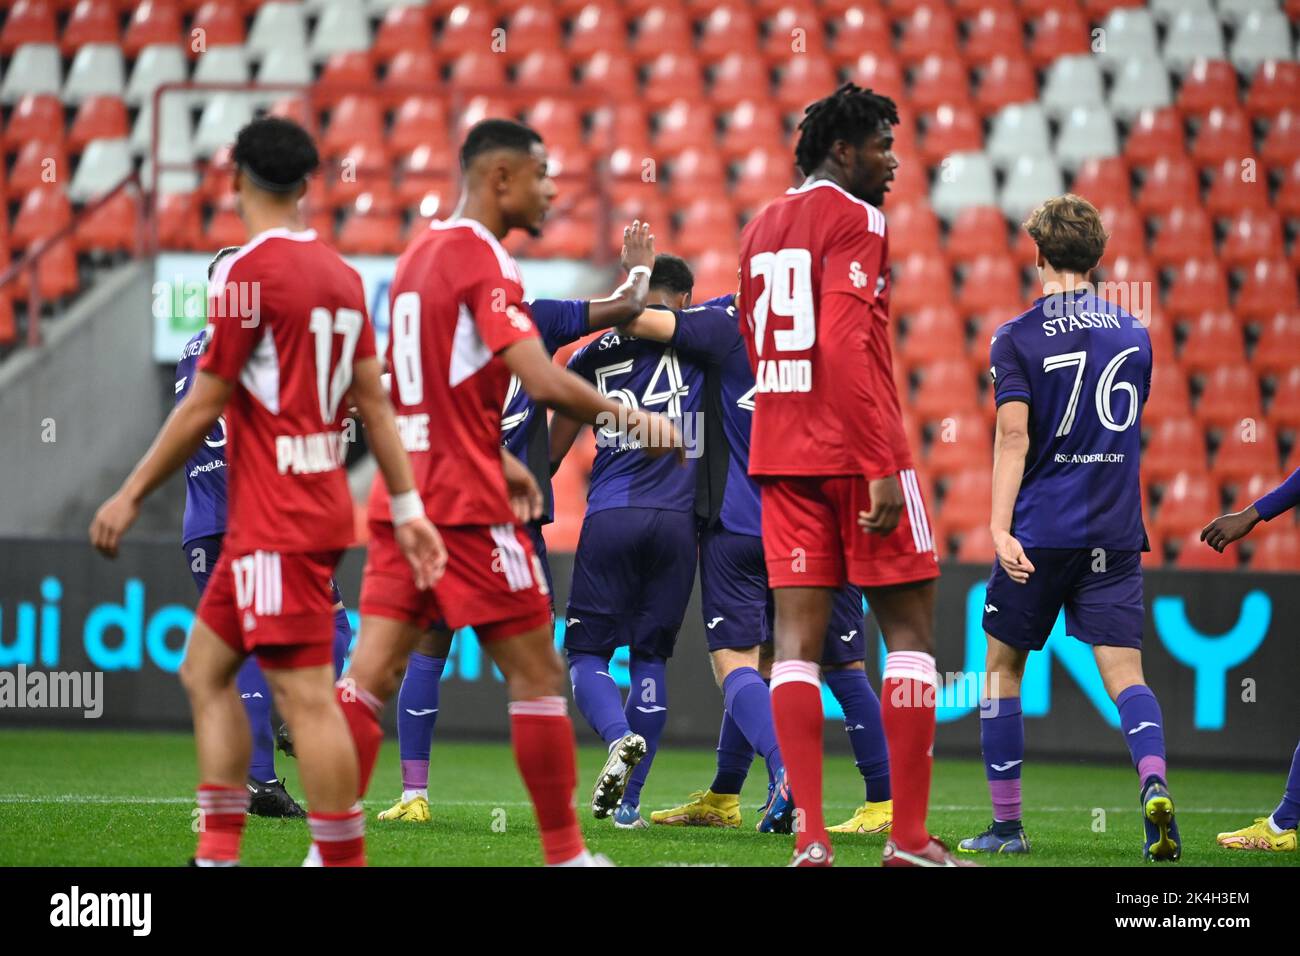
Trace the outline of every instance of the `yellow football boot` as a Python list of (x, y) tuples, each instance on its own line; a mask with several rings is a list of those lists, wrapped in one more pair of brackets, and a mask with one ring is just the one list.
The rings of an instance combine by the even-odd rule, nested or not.
[(864, 803), (849, 820), (841, 824), (828, 828), (828, 832), (866, 834), (889, 833), (892, 826), (892, 800)]
[(1230, 832), (1219, 833), (1217, 837), (1218, 844), (1225, 848), (1243, 850), (1281, 851), (1297, 851), (1297, 830), (1292, 828), (1276, 834), (1266, 818), (1256, 818), (1252, 825)]
[(673, 826), (700, 826), (720, 828), (739, 828), (742, 822), (739, 794), (716, 794), (709, 790), (692, 792), (690, 801), (683, 805), (669, 809), (651, 812), (651, 821), (655, 824)]
[(392, 807), (378, 814), (377, 819), (381, 821), (400, 821), (412, 823), (428, 823), (431, 819), (428, 801), (425, 797), (418, 795), (407, 801), (400, 800)]

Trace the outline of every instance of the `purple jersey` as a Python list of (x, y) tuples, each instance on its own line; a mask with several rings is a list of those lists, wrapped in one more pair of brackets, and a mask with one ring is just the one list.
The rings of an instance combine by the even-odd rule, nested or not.
[(697, 413), (703, 411), (704, 369), (694, 359), (679, 355), (671, 346), (610, 331), (578, 350), (569, 362), (569, 369), (592, 383), (602, 394), (623, 404), (668, 416), (683, 434), (689, 453), (684, 467), (671, 454), (655, 459), (638, 452), (639, 442), (628, 443), (622, 435), (597, 429), (597, 448), (591, 471), (587, 515), (610, 508), (646, 508), (694, 512), (696, 497), (697, 460), (689, 451), (700, 437), (694, 428)]
[[(182, 542), (225, 534), (227, 521), (227, 495), (225, 449), (226, 440), (225, 419), (223, 415), (185, 466), (186, 488), (186, 502), (183, 520)], [(210, 326), (188, 340), (176, 368), (175, 401), (179, 403), (193, 384), (199, 358), (207, 347)]]
[[(545, 412), (537, 410), (534, 402), (521, 387), (518, 378), (512, 375), (510, 381), (501, 422), (501, 438), (503, 446), (530, 469), (543, 494), (543, 513), (538, 523), (547, 524), (553, 520), (553, 497), (550, 476), (549, 453)], [(588, 330), (588, 303), (584, 300), (554, 300), (540, 299), (529, 303), (532, 316), (547, 351), (552, 354), (560, 348), (582, 337)]]
[(748, 473), (750, 436), (754, 405), (755, 378), (740, 334), (733, 293), (676, 313), (677, 322), (671, 344), (683, 354), (700, 360), (706, 367), (706, 452), (702, 466), (708, 477), (700, 483), (707, 488), (707, 503), (699, 509), (711, 527), (716, 524), (735, 534), (761, 536), (760, 490)]
[(1139, 321), (1122, 309), (1083, 290), (1038, 298), (1031, 309), (997, 329), (991, 344), (991, 370), (998, 407), (1011, 400), (1028, 403), (1030, 446), (1014, 511), (1012, 532), (1025, 548), (1096, 548), (1135, 551), (1147, 549), (1141, 510), (1140, 475), (1141, 409), (1149, 393), (1152, 357), (1149, 334)]
[(1281, 485), (1258, 499), (1254, 504), (1257, 511), (1263, 520), (1270, 521), (1275, 517), (1300, 503), (1300, 468), (1297, 468)]

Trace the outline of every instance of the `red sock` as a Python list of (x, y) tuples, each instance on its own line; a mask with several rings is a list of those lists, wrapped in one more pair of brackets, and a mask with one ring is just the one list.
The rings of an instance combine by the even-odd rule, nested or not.
[(822, 774), (824, 721), (818, 664), (801, 660), (786, 660), (774, 663), (771, 674), (771, 703), (777, 739), (796, 809), (796, 839), (796, 849), (800, 851), (817, 841), (829, 847), (830, 841), (826, 831), (822, 803), (823, 785)]
[(378, 719), (384, 705), (372, 694), (344, 678), (337, 685), (338, 698), (352, 735), (358, 758), (358, 801), (365, 796), (383, 738), (383, 732)]
[(892, 652), (887, 655), (881, 693), (883, 725), (890, 757), (891, 791), (893, 795), (893, 822), (890, 837), (900, 849), (915, 852), (926, 848), (930, 838), (926, 823), (931, 778), (935, 729), (935, 698), (937, 683), (934, 657), (920, 652)]
[(364, 813), (359, 806), (344, 812), (325, 812), (309, 811), (308, 824), (314, 843), (318, 847), (324, 867), (365, 866), (364, 829)]
[(511, 702), (509, 706), (514, 754), (522, 778), (530, 794), (539, 827), (545, 862), (551, 864), (566, 862), (582, 854), (585, 848), (574, 806), (574, 794), (576, 786), (576, 759), (574, 730), (567, 714), (567, 699), (558, 696)]
[(240, 846), (250, 797), (246, 787), (229, 787), (212, 784), (199, 784), (196, 795), (199, 812), (198, 819), (199, 838), (195, 859), (234, 863), (239, 862)]

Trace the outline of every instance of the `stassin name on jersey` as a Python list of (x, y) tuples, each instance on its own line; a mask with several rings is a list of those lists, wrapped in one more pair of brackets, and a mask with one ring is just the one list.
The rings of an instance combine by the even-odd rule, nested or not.
[(1068, 316), (1047, 319), (1041, 324), (1046, 335), (1050, 337), (1067, 332), (1085, 329), (1122, 329), (1120, 315), (1107, 313), (1091, 312), (1079, 312)]
[(764, 359), (759, 361), (756, 376), (757, 391), (765, 393), (811, 392), (812, 388), (812, 374), (811, 359), (780, 359), (772, 360)]

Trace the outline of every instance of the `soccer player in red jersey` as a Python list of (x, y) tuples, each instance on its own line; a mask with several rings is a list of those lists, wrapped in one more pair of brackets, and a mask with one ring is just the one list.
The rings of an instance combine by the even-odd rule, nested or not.
[(757, 378), (749, 470), (761, 486), (763, 544), (776, 613), (771, 699), (778, 739), (796, 805), (802, 813), (792, 865), (830, 865), (832, 857), (822, 811), (822, 710), (819, 666), (834, 593), (847, 581), (862, 587), (881, 626), (888, 650), (881, 696), (893, 785), (894, 821), (884, 853), (884, 865), (961, 866), (926, 829), (935, 719), (936, 674), (933, 653), (934, 582), (938, 569), (932, 534), (912, 464), (893, 378), (888, 304), (890, 277), (885, 219), (880, 207), (897, 163), (892, 151), (896, 107), (890, 99), (847, 84), (806, 109), (795, 158), (807, 181), (769, 204), (743, 231), (741, 256), (741, 328)]
[(532, 399), (584, 422), (621, 423), (639, 433), (646, 451), (656, 455), (681, 446), (680, 436), (666, 418), (620, 406), (550, 360), (525, 303), (520, 270), (499, 242), (515, 227), (537, 234), (556, 191), (540, 136), (522, 124), (493, 118), (471, 128), (460, 151), (464, 188), (456, 211), (415, 238), (399, 260), (391, 291), (392, 332), (387, 358), (398, 421), (428, 513), (436, 515), (450, 555), (445, 575), (432, 593), (421, 593), (410, 581), (394, 546), (389, 496), (376, 485), (370, 500), (371, 543), (362, 584), (360, 637), (341, 691), (361, 764), (361, 795), (365, 792), (382, 738), (378, 715), (399, 684), (409, 653), (426, 630), (445, 632), (471, 625), (507, 681), (513, 745), (519, 769), (534, 804), (547, 864), (588, 865), (597, 861), (585, 849), (574, 810), (575, 740), (567, 709), (565, 668), (555, 650), (545, 576), (521, 524), (540, 515), (541, 497), (528, 469), (501, 447), (501, 416), (512, 372)]
[(357, 758), (334, 692), (331, 574), (353, 535), (353, 507), (344, 467), (346, 434), (339, 413), (353, 403), (368, 426), (371, 446), (393, 500), (395, 537), (411, 589), (430, 588), (445, 566), (446, 554), (437, 532), (425, 516), (389, 400), (384, 392), (360, 276), (300, 223), (297, 206), (319, 157), (309, 135), (288, 120), (268, 117), (241, 129), (234, 148), (236, 202), (252, 240), (220, 263), (214, 275), (208, 304), (214, 332), (190, 392), (168, 417), (155, 441), (115, 495), (98, 510), (89, 532), (94, 546), (112, 558), (141, 501), (192, 454), (224, 410), (227, 434), (229, 520), (222, 553), (200, 603), (181, 672), (193, 712), (200, 781), (197, 865), (236, 865), (249, 797), (245, 784), (251, 752), (249, 728), (235, 685), (236, 674), (247, 655), (255, 653), (295, 741), (313, 841), (325, 865), (364, 865), (364, 819), (357, 801)]

